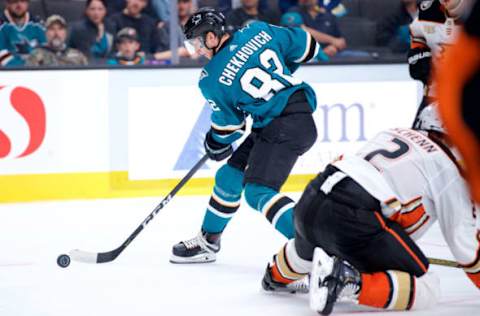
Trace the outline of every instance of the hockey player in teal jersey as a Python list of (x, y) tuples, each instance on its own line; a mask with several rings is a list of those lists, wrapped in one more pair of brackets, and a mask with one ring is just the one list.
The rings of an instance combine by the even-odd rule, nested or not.
[(20, 66), (25, 63), (24, 59), (33, 49), (46, 43), (45, 29), (38, 19), (32, 17), (28, 11), (29, 0), (6, 0), (6, 8), (0, 18), (0, 66)]
[[(255, 22), (232, 34), (225, 32), (225, 21), (222, 14), (211, 8), (202, 8), (191, 16), (185, 26), (186, 46), (191, 52), (203, 55), (210, 60), (201, 72), (199, 84), (202, 93), (212, 108), (211, 125), (204, 142), (205, 150), (211, 159), (218, 161), (231, 157), (216, 173), (214, 189), (206, 212), (200, 233), (192, 239), (180, 242), (173, 247), (172, 263), (212, 262), (216, 260), (216, 254), (220, 249), (220, 237), (228, 223), (239, 207), (242, 193), (250, 206), (263, 214), (279, 232), (289, 239), (294, 236), (293, 217), (294, 201), (279, 192), (299, 156), (305, 153), (315, 142), (317, 134), (312, 114), (316, 107), (316, 97), (312, 88), (301, 80), (292, 76), (300, 64), (315, 58), (321, 48), (310, 34), (299, 28), (281, 28), (261, 22)], [(245, 118), (250, 115), (253, 120), (252, 132), (234, 152), (232, 144), (245, 133)]]

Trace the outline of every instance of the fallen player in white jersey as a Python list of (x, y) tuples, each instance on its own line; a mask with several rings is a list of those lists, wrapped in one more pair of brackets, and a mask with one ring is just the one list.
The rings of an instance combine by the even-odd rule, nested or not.
[(450, 147), (445, 132), (434, 107), (430, 106), (422, 110), (417, 130), (400, 128), (383, 131), (367, 143), (356, 155), (343, 158), (331, 164), (308, 185), (295, 209), (295, 239), (289, 241), (268, 266), (262, 284), (264, 289), (274, 291), (293, 291), (302, 278), (311, 272), (310, 285), (310, 300), (312, 308), (324, 314), (331, 312), (336, 301), (349, 300), (364, 305), (385, 309), (404, 310), (429, 308), (435, 305), (440, 295), (439, 278), (429, 268), (429, 261), (415, 242), (437, 220), (444, 237), (457, 262), (461, 265), (469, 278), (480, 288), (480, 214), (477, 206), (473, 204), (463, 178), (461, 167), (456, 159), (455, 150)]

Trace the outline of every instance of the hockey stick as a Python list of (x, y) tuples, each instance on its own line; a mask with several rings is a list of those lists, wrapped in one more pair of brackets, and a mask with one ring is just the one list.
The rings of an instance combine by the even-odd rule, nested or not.
[(428, 258), (430, 264), (438, 265), (443, 266), (459, 268), (462, 268), (457, 262), (449, 260), (444, 259), (432, 258)]
[(159, 212), (164, 206), (168, 204), (175, 195), (202, 166), (209, 157), (205, 154), (192, 168), (187, 174), (174, 188), (155, 208), (128, 238), (117, 248), (111, 251), (98, 253), (88, 252), (77, 249), (71, 250), (69, 254), (72, 260), (88, 263), (103, 263), (110, 262), (116, 259), (123, 251), (140, 233)]

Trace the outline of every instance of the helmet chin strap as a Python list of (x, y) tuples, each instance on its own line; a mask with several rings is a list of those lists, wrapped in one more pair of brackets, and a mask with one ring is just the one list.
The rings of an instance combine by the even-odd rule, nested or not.
[(218, 49), (221, 45), (221, 39), (222, 38), (218, 37), (218, 44), (214, 47), (208, 47), (206, 43), (206, 36), (204, 39), (204, 47), (210, 51), (211, 51), (214, 56), (218, 51)]
[(223, 36), (225, 33), (222, 33), (218, 35), (216, 33), (212, 32), (218, 39), (218, 42), (216, 46), (214, 47), (208, 47), (206, 43), (206, 37), (208, 33), (206, 34), (202, 37), (203, 41), (203, 44), (205, 48), (211, 51), (214, 56), (218, 51), (220, 47), (221, 49), (222, 44), (222, 40)]

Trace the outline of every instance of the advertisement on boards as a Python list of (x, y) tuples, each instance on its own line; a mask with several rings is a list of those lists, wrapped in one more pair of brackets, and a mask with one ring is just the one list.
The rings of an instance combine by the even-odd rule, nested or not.
[[(210, 108), (205, 105), (197, 87), (193, 86), (139, 87), (130, 89), (128, 93), (129, 111), (129, 179), (136, 180), (175, 177), (191, 167), (204, 154), (203, 143), (204, 134), (210, 128)], [(318, 131), (318, 139), (312, 149), (299, 159), (292, 174), (314, 174), (339, 155), (356, 151), (369, 139), (381, 130), (392, 127), (409, 127), (417, 107), (417, 84), (411, 81), (312, 83), (317, 96), (317, 109), (314, 116)], [(212, 177), (221, 163), (209, 162), (197, 176)], [(163, 100), (163, 105), (150, 101), (159, 99)]]
[(108, 122), (108, 71), (85, 71), (81, 72), (57, 71), (38, 71), (22, 72), (8, 72), (0, 79), (0, 174), (34, 174), (109, 170), (108, 151), (109, 147)]

